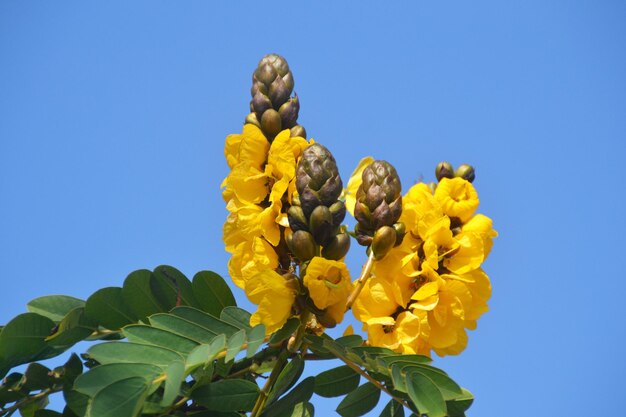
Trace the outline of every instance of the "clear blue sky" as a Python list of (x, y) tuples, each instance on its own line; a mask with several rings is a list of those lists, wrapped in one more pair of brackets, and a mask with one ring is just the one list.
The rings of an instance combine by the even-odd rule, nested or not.
[[(284, 55), (292, 66), (301, 103), (300, 119), (311, 136), (333, 150), (345, 179), (362, 156), (369, 155), (395, 163), (406, 188), (418, 179), (432, 180), (434, 165), (441, 160), (475, 164), (482, 212), (493, 218), (500, 235), (485, 266), (494, 288), (490, 307), (462, 355), (435, 361), (478, 398), (468, 415), (484, 417), (621, 415), (626, 363), (623, 350), (626, 339), (623, 309), (626, 277), (621, 267), (625, 245), (626, 69), (626, 4), (617, 1), (419, 2), (309, 2), (298, 6), (285, 2), (44, 2), (2, 1), (0, 11), (0, 323), (24, 311), (30, 298), (58, 292), (84, 298), (103, 286), (120, 286), (128, 272), (165, 263), (176, 266), (190, 276), (204, 268), (226, 274), (227, 255), (221, 243), (221, 226), (226, 214), (218, 186), (228, 170), (222, 154), (224, 136), (239, 131), (248, 107), (251, 72), (262, 55), (273, 51)], [(318, 416), (328, 415), (337, 403), (317, 398)], [(349, 260), (354, 275), (365, 257), (358, 249)], [(247, 307), (239, 289), (235, 296)]]

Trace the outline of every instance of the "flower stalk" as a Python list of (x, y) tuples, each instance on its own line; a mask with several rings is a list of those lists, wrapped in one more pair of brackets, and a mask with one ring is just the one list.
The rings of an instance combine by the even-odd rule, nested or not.
[(357, 299), (365, 284), (371, 275), (371, 271), (375, 260), (373, 250), (369, 255), (365, 265), (359, 278), (355, 281), (353, 290), (349, 296), (347, 300), (346, 307), (346, 311), (350, 310), (353, 304)]

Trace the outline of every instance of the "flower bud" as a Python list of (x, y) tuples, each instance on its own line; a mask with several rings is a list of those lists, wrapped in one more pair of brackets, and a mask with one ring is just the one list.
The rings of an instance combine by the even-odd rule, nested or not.
[(316, 242), (324, 247), (332, 236), (333, 228), (332, 216), (329, 208), (323, 205), (318, 205), (312, 212), (309, 219), (309, 228)]
[(269, 85), (269, 97), (274, 107), (274, 108), (278, 108), (288, 100), (291, 92), (287, 87), (284, 82), (282, 78), (277, 78)]
[(323, 247), (321, 253), (322, 257), (331, 260), (340, 260), (345, 257), (350, 247), (350, 236), (346, 233), (339, 233), (333, 237), (328, 245)]
[(300, 261), (305, 262), (311, 259), (316, 255), (317, 249), (312, 235), (308, 232), (300, 230), (293, 233), (287, 240), (287, 245), (296, 258), (297, 257)]
[(299, 107), (299, 102), (297, 96), (289, 100), (280, 107), (278, 111), (281, 117), (282, 127), (290, 129), (295, 126), (298, 117)]
[(293, 137), (301, 137), (306, 139), (307, 136), (306, 131), (304, 127), (300, 125), (296, 125), (290, 129), (290, 136)]
[(474, 181), (475, 177), (475, 170), (472, 165), (466, 164), (462, 164), (456, 169), (455, 174), (456, 177), (460, 177), (470, 182), (471, 183)]
[(260, 128), (260, 124), (255, 113), (254, 112), (247, 114), (245, 121), (246, 124), (252, 124)]
[(332, 222), (334, 226), (339, 226), (344, 219), (346, 212), (346, 207), (344, 201), (337, 201), (330, 206), (329, 209), (331, 213), (332, 217)]
[(382, 259), (395, 245), (397, 237), (396, 230), (392, 227), (388, 226), (384, 226), (378, 229), (377, 229), (373, 237), (371, 246), (375, 259), (378, 260)]
[(296, 188), (300, 197), (301, 206), (304, 211), (305, 215), (309, 216), (315, 207), (321, 205), (330, 206), (336, 202), (342, 191), (343, 185), (337, 167), (336, 162), (329, 150), (319, 143), (308, 146), (304, 151), (296, 169)]
[(397, 246), (401, 244), (403, 240), (406, 233), (406, 227), (404, 223), (402, 222), (398, 222), (393, 225), (393, 227), (396, 233), (396, 241), (394, 246)]
[(435, 170), (435, 175), (438, 181), (441, 181), (442, 178), (453, 178), (455, 174), (454, 175), (454, 170), (452, 165), (448, 162), (444, 161), (441, 161), (437, 166)]
[(273, 139), (281, 130), (281, 119), (279, 114), (275, 109), (270, 109), (264, 112), (261, 121), (261, 126), (263, 131), (269, 136), (268, 139)]
[(300, 230), (308, 231), (308, 222), (301, 207), (296, 205), (292, 205), (289, 209), (287, 213), (290, 227), (294, 232)]
[(258, 119), (261, 119), (264, 112), (272, 108), (272, 104), (267, 96), (259, 92), (253, 96), (253, 98), (251, 101), (251, 107), (256, 114)]

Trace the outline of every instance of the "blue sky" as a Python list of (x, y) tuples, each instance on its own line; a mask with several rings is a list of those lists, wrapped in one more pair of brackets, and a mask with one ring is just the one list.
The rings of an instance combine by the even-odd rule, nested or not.
[[(471, 163), (476, 167), (481, 212), (493, 218), (500, 235), (485, 266), (494, 288), (490, 306), (462, 355), (435, 361), (477, 397), (469, 416), (619, 415), (626, 371), (623, 349), (626, 331), (622, 318), (626, 282), (621, 266), (625, 232), (623, 166), (626, 155), (626, 5), (618, 1), (432, 2), (309, 2), (300, 5), (252, 2), (38, 2), (3, 1), (0, 5), (0, 162), (0, 323), (24, 311), (26, 303), (37, 296), (57, 293), (86, 298), (100, 287), (121, 285), (129, 271), (171, 263), (190, 276), (206, 268), (226, 275), (227, 256), (221, 241), (221, 226), (226, 214), (218, 187), (227, 170), (222, 151), (225, 135), (239, 131), (248, 107), (251, 72), (262, 55), (273, 51), (286, 56), (292, 68), (301, 102), (300, 120), (310, 135), (333, 151), (345, 180), (361, 157), (368, 155), (394, 163), (406, 189), (416, 180), (432, 181), (436, 162)], [(356, 245), (348, 263), (355, 276), (365, 256)], [(314, 399), (318, 415), (329, 415), (336, 402)], [(248, 307), (240, 289), (236, 298)]]

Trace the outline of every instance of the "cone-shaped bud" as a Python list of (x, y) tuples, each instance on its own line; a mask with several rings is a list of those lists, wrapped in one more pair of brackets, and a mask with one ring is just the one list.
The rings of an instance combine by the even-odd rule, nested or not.
[(372, 243), (372, 237), (375, 231), (364, 228), (361, 223), (357, 223), (355, 227), (355, 233), (356, 239), (359, 244), (363, 246), (370, 246)]
[(389, 226), (384, 226), (378, 229), (377, 229), (373, 237), (371, 247), (373, 253), (376, 260), (382, 259), (395, 245), (397, 237), (396, 231), (393, 227)]
[(300, 125), (296, 125), (290, 129), (290, 136), (293, 137), (301, 137), (306, 139), (307, 136), (306, 131), (304, 127)]
[(281, 119), (279, 113), (273, 109), (269, 109), (263, 113), (261, 120), (261, 127), (264, 132), (268, 137), (268, 139), (272, 139), (280, 132), (282, 127), (281, 123)]
[(281, 119), (283, 129), (289, 128), (290, 129), (295, 126), (297, 121), (299, 110), (299, 101), (297, 96), (293, 97), (295, 98), (289, 100), (280, 107), (279, 112)]
[(472, 165), (466, 164), (462, 164), (456, 169), (455, 174), (456, 177), (460, 177), (470, 182), (471, 183), (474, 181), (475, 177), (475, 170)]
[(300, 230), (308, 231), (309, 230), (308, 226), (308, 222), (301, 207), (294, 205), (292, 205), (289, 209), (287, 213), (290, 227), (294, 232)]
[(350, 236), (346, 233), (339, 233), (333, 237), (330, 241), (327, 246), (323, 247), (321, 254), (324, 258), (331, 260), (340, 260), (345, 257), (350, 247)]
[[(399, 219), (402, 209), (401, 185), (399, 177), (394, 167), (386, 161), (374, 161), (363, 170), (362, 177), (362, 182), (356, 194), (355, 217), (359, 223), (359, 233), (372, 235), (378, 229), (384, 226), (392, 226)], [(367, 240), (363, 238), (359, 239), (357, 232), (357, 239), (359, 242)]]
[(333, 234), (333, 222), (332, 215), (328, 207), (319, 204), (312, 212), (309, 219), (309, 229), (315, 240), (319, 244), (324, 246), (327, 245)]
[(454, 171), (453, 167), (449, 162), (443, 161), (437, 165), (437, 166), (435, 170), (435, 175), (437, 179), (437, 181), (441, 181), (442, 178), (450, 178), (450, 179), (454, 177)]
[(329, 150), (319, 143), (316, 143), (306, 148), (303, 153), (296, 171), (296, 188), (300, 197), (301, 206), (306, 216), (310, 216), (313, 210), (317, 207), (321, 205), (328, 207), (335, 203), (341, 193), (343, 186), (337, 167), (336, 162)]
[(314, 241), (313, 236), (308, 232), (301, 230), (295, 232), (287, 238), (287, 244), (292, 253), (297, 257), (300, 261), (305, 262), (311, 259), (315, 256), (316, 252), (316, 245)]
[(325, 328), (334, 328), (338, 324), (332, 314), (325, 310), (323, 313), (316, 316), (319, 323)]

